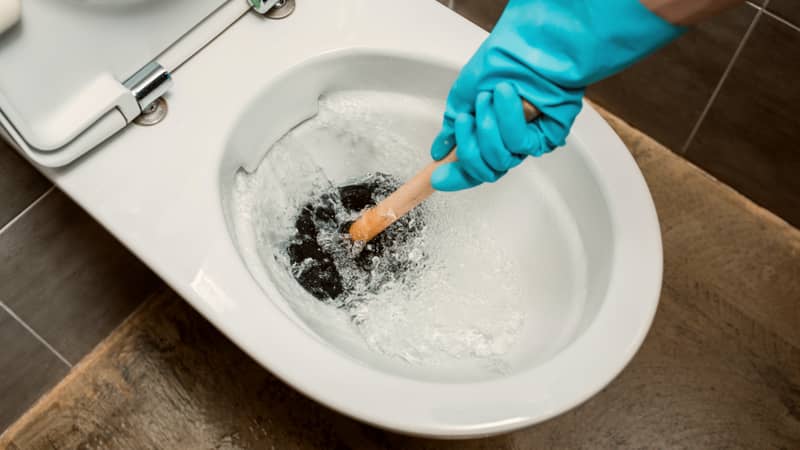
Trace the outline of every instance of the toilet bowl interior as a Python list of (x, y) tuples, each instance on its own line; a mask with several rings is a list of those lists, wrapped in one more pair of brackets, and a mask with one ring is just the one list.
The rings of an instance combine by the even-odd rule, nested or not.
[[(280, 258), (281, 230), (291, 226), (300, 203), (321, 179), (338, 186), (373, 172), (385, 172), (403, 180), (429, 161), (428, 147), (440, 124), (445, 96), (458, 70), (430, 61), (369, 51), (348, 51), (323, 55), (290, 69), (254, 98), (231, 131), (220, 169), (220, 187), (227, 224), (243, 261), (265, 293), (264, 301), (275, 302), (294, 322), (325, 344), (372, 368), (415, 379), (449, 382), (485, 380), (509, 375), (543, 364), (566, 347), (591, 324), (606, 296), (613, 259), (611, 221), (600, 180), (585, 157), (586, 141), (573, 137), (564, 149), (525, 163), (498, 183), (455, 194), (436, 194), (428, 212), (432, 227), (442, 229), (448, 245), (422, 248), (444, 275), (417, 274), (422, 285), (405, 287), (418, 290), (413, 299), (399, 297), (376, 312), (343, 308), (323, 303), (302, 290)], [(476, 297), (468, 301), (451, 293), (453, 288)]]

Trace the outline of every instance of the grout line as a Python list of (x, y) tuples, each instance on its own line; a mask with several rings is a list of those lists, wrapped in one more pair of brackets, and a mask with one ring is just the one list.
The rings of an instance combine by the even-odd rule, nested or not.
[(16, 222), (39, 203), (49, 194), (55, 189), (55, 185), (52, 186), (32, 202), (24, 209), (4, 225), (0, 229), (0, 234), (4, 233), (8, 229)]
[[(713, 104), (716, 100), (724, 84), (732, 70), (755, 27), (765, 10), (759, 8), (731, 58), (720, 79), (714, 89), (700, 116), (690, 132), (690, 134), (679, 152), (679, 155), (686, 156), (689, 148), (711, 108)], [(767, 1), (764, 6), (768, 4), (769, 0)]]
[(800, 32), (800, 25), (797, 25), (780, 16), (779, 16), (774, 13), (770, 11), (765, 9), (764, 13), (771, 18), (776, 20), (787, 26), (788, 26), (796, 31)]
[(7, 306), (4, 302), (0, 301), (0, 308), (4, 310), (11, 316), (23, 327), (29, 332), (41, 343), (63, 362), (70, 369), (74, 366), (51, 345), (31, 327), (18, 316), (14, 312), (11, 308)]

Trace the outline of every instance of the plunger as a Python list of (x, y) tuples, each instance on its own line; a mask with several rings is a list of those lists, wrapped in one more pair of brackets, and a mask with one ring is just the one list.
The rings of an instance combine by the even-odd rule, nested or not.
[[(430, 181), (431, 174), (441, 165), (457, 161), (455, 146), (446, 157), (441, 160), (430, 163), (394, 192), (375, 206), (365, 211), (349, 228), (349, 235), (354, 242), (368, 242), (429, 197), (434, 191)], [(539, 111), (527, 101), (522, 99), (524, 115), (527, 121), (531, 122), (539, 115)]]

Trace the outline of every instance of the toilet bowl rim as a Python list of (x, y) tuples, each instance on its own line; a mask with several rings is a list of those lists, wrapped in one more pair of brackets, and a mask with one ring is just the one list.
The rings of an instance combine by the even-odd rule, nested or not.
[[(495, 380), (452, 384), (419, 381), (388, 374), (356, 363), (305, 333), (302, 343), (295, 342), (309, 358), (325, 354), (337, 354), (342, 364), (351, 364), (345, 372), (341, 366), (325, 367), (326, 377), (338, 378), (356, 376), (359, 394), (389, 403), (406, 401), (410, 396), (380, 395), (393, 391), (415, 393), (418, 408), (413, 409), (432, 411), (448, 402), (456, 403), (480, 389), (480, 402), (512, 400), (527, 388), (534, 389), (548, 379), (572, 390), (559, 399), (543, 398), (527, 412), (516, 412), (480, 423), (467, 419), (462, 425), (427, 419), (417, 420), (411, 413), (401, 418), (386, 409), (369, 407), (348, 397), (355, 394), (341, 391), (341, 386), (327, 386), (299, 373), (293, 362), (279, 362), (263, 353), (251, 355), (285, 381), (310, 396), (343, 413), (378, 426), (407, 433), (443, 437), (464, 437), (502, 432), (545, 420), (585, 401), (613, 380), (633, 356), (641, 344), (652, 321), (660, 291), (661, 261), (660, 233), (653, 203), (640, 172), (624, 145), (594, 109), (587, 104), (576, 122), (575, 139), (586, 141), (585, 136), (590, 135), (594, 146), (618, 149), (599, 155), (585, 151), (586, 146), (579, 146), (582, 155), (590, 164), (595, 174), (605, 174), (597, 179), (603, 187), (616, 235), (627, 234), (626, 239), (616, 239), (614, 245), (614, 265), (607, 295), (641, 299), (638, 310), (636, 304), (627, 305), (636, 313), (628, 318), (637, 322), (628, 328), (615, 323), (614, 316), (619, 314), (621, 305), (606, 301), (594, 321), (581, 336), (542, 366), (521, 371), (511, 376)], [(601, 362), (595, 361), (593, 367), (583, 366), (583, 370), (596, 369), (592, 382), (569, 381), (569, 377), (554, 376), (553, 368), (581, 366), (574, 355), (594, 356), (585, 350), (591, 339), (605, 339), (610, 346), (624, 350)], [(397, 55), (413, 60), (428, 60), (429, 56), (382, 49), (351, 48), (331, 51), (311, 57), (301, 64), (313, 64), (321, 60), (380, 51), (380, 56)], [(647, 267), (647, 273), (623, 285), (620, 281), (625, 272), (631, 273), (637, 267)], [(637, 252), (637, 241), (649, 242), (648, 252)], [(298, 325), (286, 317), (285, 324), (294, 327)], [(597, 351), (598, 345), (588, 345)]]

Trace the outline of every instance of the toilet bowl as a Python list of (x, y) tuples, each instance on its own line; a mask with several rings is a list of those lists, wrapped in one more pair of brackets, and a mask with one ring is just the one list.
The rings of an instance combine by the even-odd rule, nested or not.
[[(527, 268), (521, 303), (526, 319), (513, 346), (502, 357), (502, 370), (488, 370), (472, 363), (416, 364), (372, 349), (350, 329), (321, 319), (300, 302), (278, 270), (257, 253), (245, 206), (237, 195), (237, 177), (258, 172), (276, 141), (317, 114), (321, 96), (358, 96), (370, 115), (388, 118), (394, 133), (406, 139), (412, 163), (425, 164), (428, 144), (437, 130), (444, 98), (459, 69), (486, 34), (433, 0), (391, 1), (303, 0), (288, 19), (272, 22), (248, 13), (172, 73), (175, 87), (164, 96), (170, 110), (164, 121), (153, 127), (131, 126), (66, 166), (41, 169), (231, 340), (271, 372), (310, 397), (349, 416), (388, 429), (418, 435), (453, 438), (491, 435), (538, 423), (577, 406), (608, 384), (632, 358), (648, 331), (657, 306), (661, 277), (661, 243), (656, 212), (643, 178), (625, 146), (589, 104), (585, 105), (564, 148), (521, 165), (500, 182), (450, 196), (478, 206), (511, 259)], [(380, 160), (361, 155), (351, 162), (327, 147), (312, 151), (333, 182), (344, 181), (360, 172), (380, 169)]]

